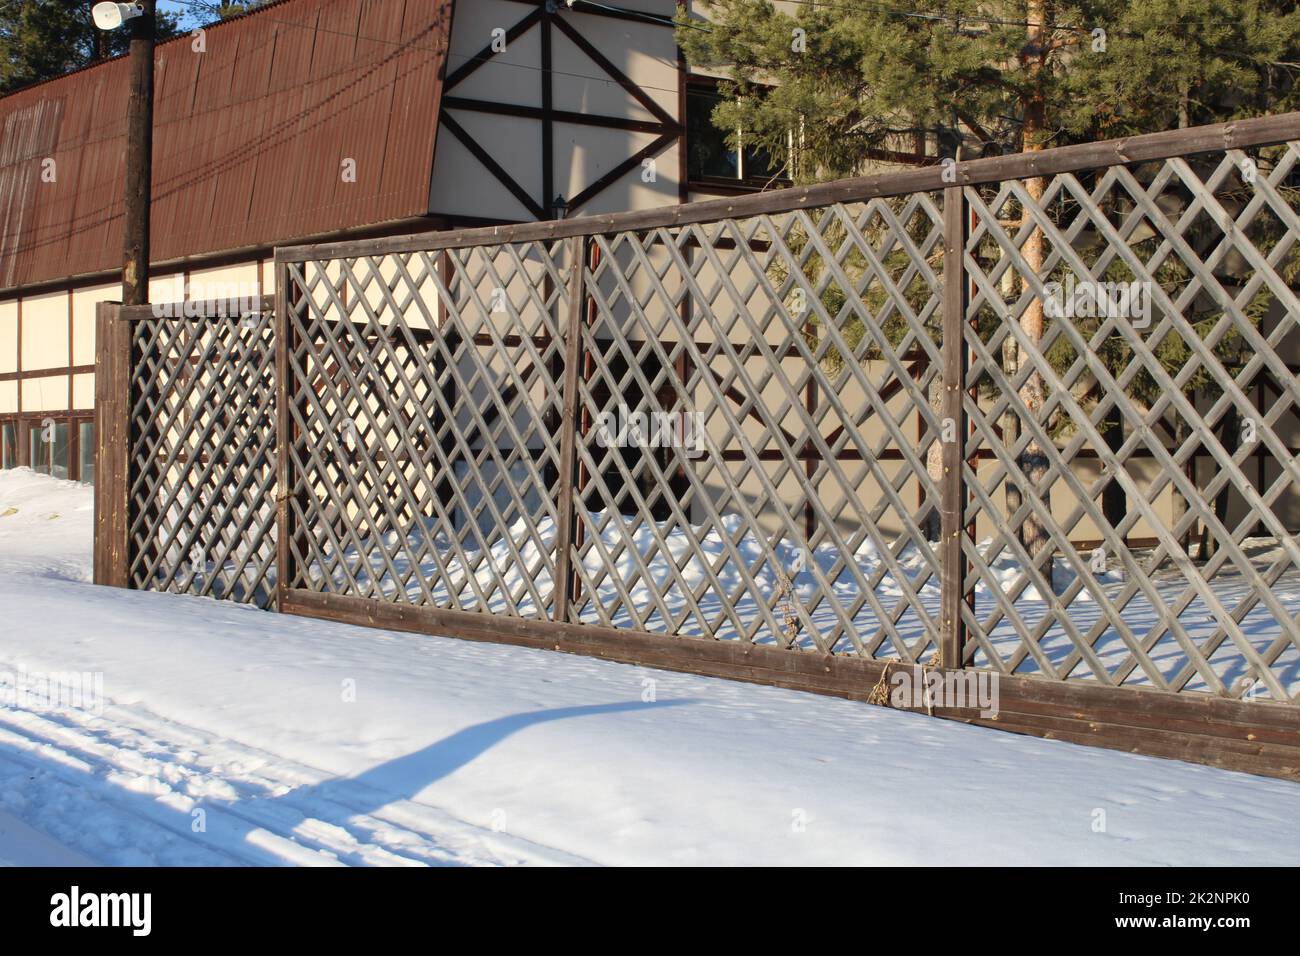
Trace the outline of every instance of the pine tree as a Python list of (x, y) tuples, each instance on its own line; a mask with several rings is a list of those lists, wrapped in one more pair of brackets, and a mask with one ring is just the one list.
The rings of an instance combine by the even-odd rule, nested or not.
[[(125, 30), (103, 31), (94, 26), (89, 3), (69, 3), (64, 0), (0, 0), (0, 94), (81, 68), (98, 60), (123, 54), (127, 51), (128, 39)], [(158, 37), (162, 40), (177, 35), (179, 27), (175, 16), (161, 11), (157, 14)]]
[(788, 14), (767, 0), (699, 0), (711, 19), (683, 21), (676, 34), (690, 63), (723, 70), (725, 98), (714, 113), (715, 125), (733, 137), (743, 128), (746, 143), (785, 161), (787, 173), (798, 183), (858, 174), (878, 148), (906, 144), (919, 132), (940, 142), (940, 155), (953, 155), (961, 144), (965, 157), (1021, 151), (1029, 138), (1044, 147), (1300, 108), (1300, 12), (1290, 0), (1094, 0), (1063, 4), (1048, 0), (909, 0), (908, 4), (842, 0), (803, 0)]
[[(794, 182), (818, 181), (861, 173), (881, 147), (905, 147), (919, 134), (937, 144), (939, 155), (960, 158), (1033, 150), (1100, 138), (1148, 132), (1300, 107), (1300, 13), (1286, 0), (1094, 0), (1064, 4), (1046, 0), (912, 0), (907, 5), (841, 0), (805, 0), (786, 14), (766, 0), (703, 0), (712, 22), (683, 20), (677, 35), (690, 63), (720, 70), (728, 77), (713, 123), (732, 137), (780, 159)], [(1017, 462), (1032, 485), (1046, 477), (1045, 451), (1030, 441)], [(1028, 341), (1037, 343), (1045, 332), (1042, 302), (1035, 298), (1019, 319)], [(1036, 372), (1025, 381), (1019, 397), (1036, 416), (1046, 398), (1043, 380)], [(1186, 344), (1167, 340), (1157, 352), (1166, 369), (1175, 372), (1189, 359)], [(1029, 554), (1038, 554), (1049, 538), (1033, 516), (1018, 529)], [(1044, 236), (1034, 228), (1020, 250), (1028, 265), (1038, 271), (1044, 262)], [(1128, 509), (1117, 482), (1102, 495), (1108, 522), (1116, 525)], [(1013, 376), (1030, 358), (1009, 339), (1003, 369)], [(1107, 444), (1117, 448), (1123, 425), (1113, 413), (1100, 423)], [(1133, 397), (1148, 404), (1158, 397), (1151, 376), (1137, 377)], [(1004, 419), (1004, 439), (1009, 446), (1019, 439), (1020, 420), (1011, 414)], [(1009, 482), (1004, 490), (1009, 514), (1021, 507), (1021, 490)], [(1046, 184), (1041, 178), (1024, 183), (1030, 198), (1041, 198)], [(1107, 362), (1125, 363), (1133, 357), (1117, 347)], [(1200, 377), (1188, 388), (1205, 388)]]
[(217, 7), (217, 14), (220, 19), (227, 19), (247, 14), (266, 4), (270, 0), (228, 0)]

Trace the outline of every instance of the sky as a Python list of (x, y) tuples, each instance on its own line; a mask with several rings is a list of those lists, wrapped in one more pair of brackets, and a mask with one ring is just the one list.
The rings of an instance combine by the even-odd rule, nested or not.
[(178, 15), (183, 27), (190, 28), (198, 26), (215, 18), (215, 13), (211, 12), (217, 6), (214, 0), (157, 0), (159, 9)]

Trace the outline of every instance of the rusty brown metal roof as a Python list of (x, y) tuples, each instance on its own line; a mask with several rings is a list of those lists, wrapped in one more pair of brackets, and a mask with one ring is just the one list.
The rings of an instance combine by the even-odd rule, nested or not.
[[(204, 52), (195, 52), (191, 35), (160, 44), (156, 53), (151, 260), (168, 261), (396, 221), (426, 215), (453, 0), (283, 0), (254, 12), (207, 28)], [(120, 269), (128, 60), (122, 57), (0, 98), (0, 289)], [(355, 160), (356, 182), (343, 182), (343, 160)]]

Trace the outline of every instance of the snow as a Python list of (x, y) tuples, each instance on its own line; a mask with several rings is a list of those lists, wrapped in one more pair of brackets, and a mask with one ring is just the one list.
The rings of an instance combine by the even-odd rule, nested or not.
[(1300, 864), (1300, 835), (1294, 828), (1300, 785), (1199, 766), (1034, 739), (835, 699), (525, 649), (364, 629), (279, 615), (204, 598), (97, 588), (89, 584), (91, 489), (20, 470), (0, 473), (0, 672), (103, 674), (102, 707), (0, 706), (0, 861), (28, 865), (60, 858), (108, 865), (891, 864)]
[(8, 813), (0, 810), (0, 867), (29, 866), (64, 866), (79, 867), (96, 865), (94, 861), (62, 845)]

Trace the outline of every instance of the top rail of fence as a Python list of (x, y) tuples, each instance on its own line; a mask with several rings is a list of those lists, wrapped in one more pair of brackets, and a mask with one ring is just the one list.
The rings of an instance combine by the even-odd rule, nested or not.
[(401, 236), (276, 247), (275, 262), (286, 263), (437, 250), (609, 234), (695, 224), (903, 195), (965, 185), (1000, 182), (1210, 152), (1270, 145), (1300, 138), (1300, 111), (1282, 114), (967, 161), (951, 166), (935, 165), (735, 197), (659, 207), (652, 209), (570, 219), (430, 232)]

